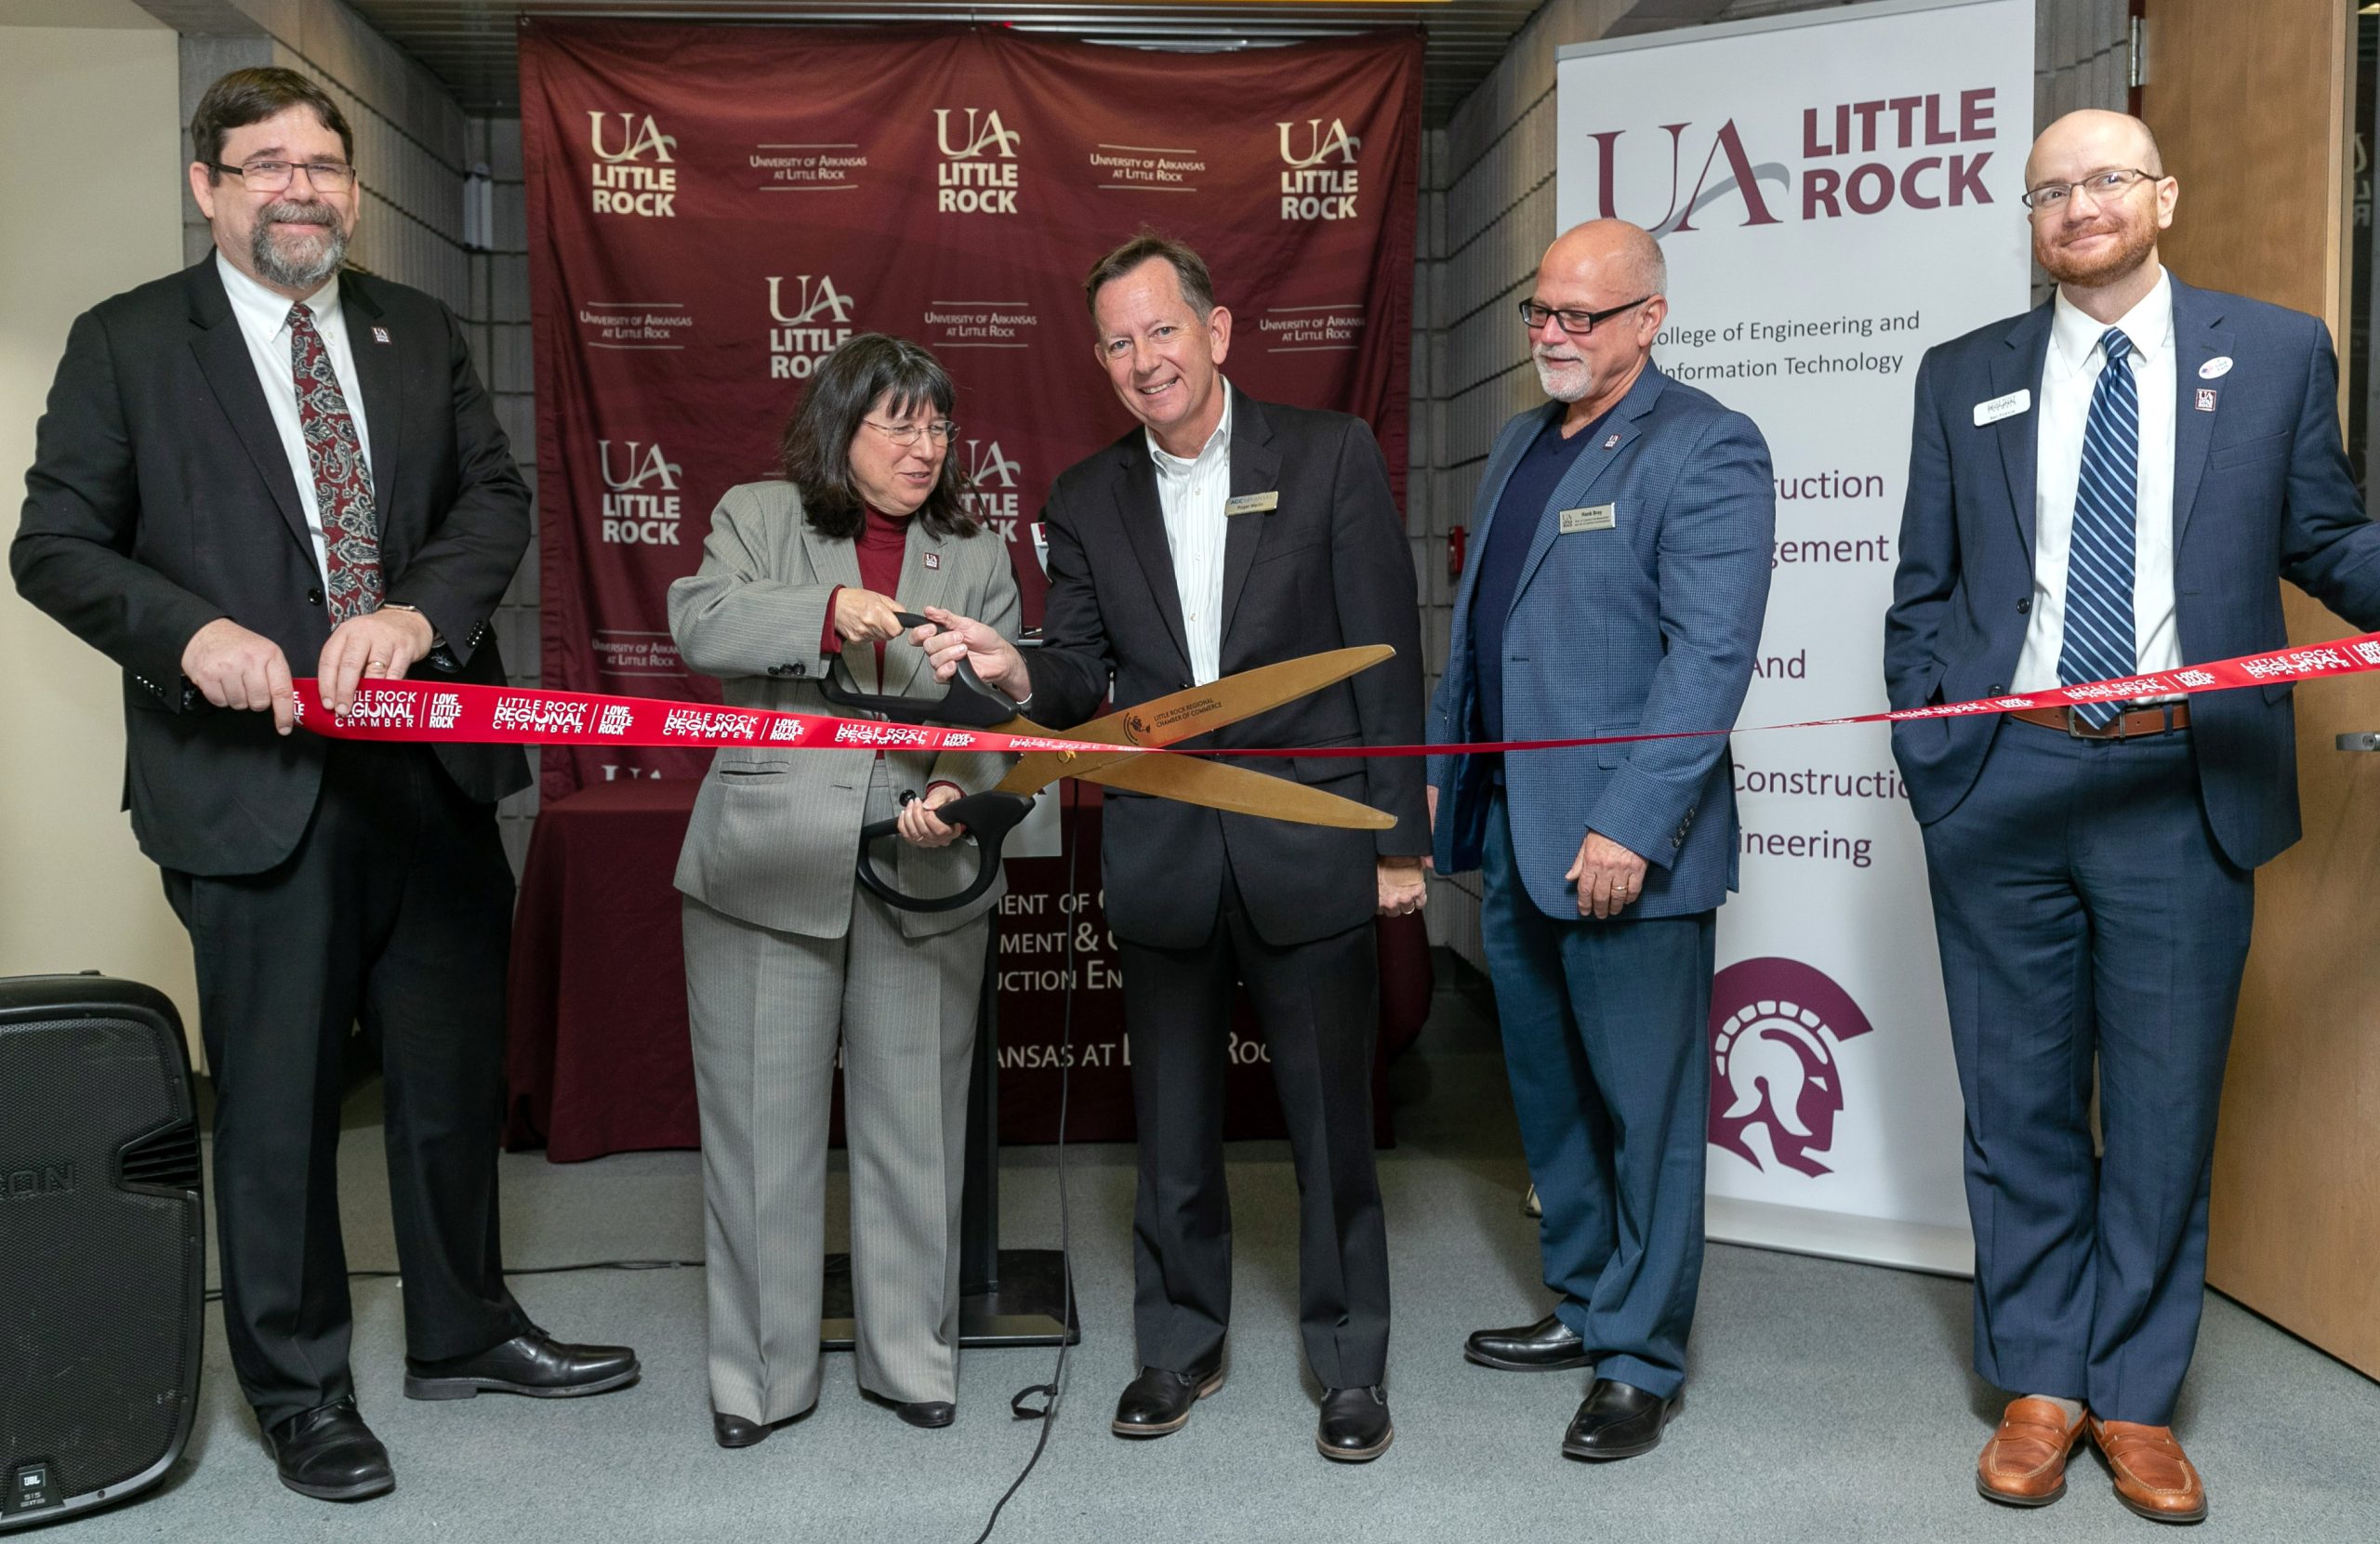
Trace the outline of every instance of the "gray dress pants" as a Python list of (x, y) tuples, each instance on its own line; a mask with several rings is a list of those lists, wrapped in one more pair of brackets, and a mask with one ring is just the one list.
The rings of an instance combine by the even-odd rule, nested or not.
[[(858, 889), (846, 935), (821, 939), (769, 930), (685, 899), (683, 931), (703, 1148), (707, 1229), (709, 1383), (715, 1410), (766, 1423), (804, 1412), (818, 1397), (826, 1174), (831, 1092), (840, 1053), (845, 1082), (858, 1378), (863, 1389), (895, 1402), (955, 1401), (959, 1328), (959, 1241), (967, 1097), (988, 918), (932, 937), (906, 938), (896, 913)], [(888, 819), (897, 806), (880, 775), (870, 788), (866, 819)]]

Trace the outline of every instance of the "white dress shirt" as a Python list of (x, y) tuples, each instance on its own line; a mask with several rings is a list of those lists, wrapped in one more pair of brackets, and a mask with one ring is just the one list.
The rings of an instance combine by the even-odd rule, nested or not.
[[(329, 585), (325, 538), (317, 505), (315, 481), (300, 426), (291, 330), (287, 321), (292, 302), (237, 269), (218, 251), (217, 263), (293, 475), (326, 591)], [(304, 301), (326, 349), (358, 438), (367, 474), (371, 472), (371, 444), (351, 349), (339, 299), (339, 284), (336, 275)]]
[[(2063, 642), (2064, 603), (2075, 506), (2092, 397), (2107, 359), (2099, 342), (2107, 327), (2074, 306), (2060, 290), (2055, 307), (2037, 417), (2036, 523), (2032, 601), (2026, 636), (2010, 690), (2027, 693), (2058, 687), (2057, 664)], [(2135, 372), (2139, 413), (2135, 502), (2135, 626), (2137, 672), (2176, 670), (2182, 664), (2175, 620), (2173, 491), (2177, 385), (2171, 282), (2162, 269), (2154, 288), (2117, 323), (2133, 345), (2126, 365)]]
[(1178, 589), (1194, 684), (1205, 685), (1220, 677), (1220, 639), (1230, 474), (1231, 409), (1228, 382), (1217, 382), (1224, 396), (1224, 411), (1212, 434), (1196, 457), (1186, 459), (1166, 453), (1150, 431), (1147, 442), (1156, 469), (1160, 505)]

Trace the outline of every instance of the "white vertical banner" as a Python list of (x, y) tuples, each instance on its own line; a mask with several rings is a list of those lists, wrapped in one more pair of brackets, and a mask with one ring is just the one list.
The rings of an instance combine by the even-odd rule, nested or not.
[[(1884, 0), (1563, 48), (1558, 60), (1559, 224), (1615, 215), (1656, 231), (1668, 258), (1671, 313), (1655, 352), (1661, 368), (1754, 419), (1770, 445), (1778, 495), (1771, 597), (1745, 727), (1883, 709), (1882, 640), (1907, 479), (1914, 373), (1925, 348), (2027, 308), (2030, 269), (2021, 171), (2033, 129), (2034, 0)], [(1963, 1181), (1963, 1126), (1919, 833), (1881, 725), (1735, 735), (1742, 889), (1721, 911), (1712, 1029), (1710, 1229), (1712, 1237), (1963, 1273), (1973, 1267)]]

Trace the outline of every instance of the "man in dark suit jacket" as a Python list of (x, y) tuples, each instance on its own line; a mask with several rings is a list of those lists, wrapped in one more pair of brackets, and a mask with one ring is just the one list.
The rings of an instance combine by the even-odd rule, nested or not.
[(528, 785), (523, 759), (512, 748), (342, 744), (293, 732), (291, 660), (312, 664), (334, 709), (345, 711), (367, 684), (426, 664), (432, 676), (500, 684), (505, 671), (487, 624), (528, 539), (528, 497), (450, 312), (419, 291), (339, 271), (359, 208), (350, 129), (331, 99), (299, 74), (270, 68), (236, 72), (212, 86), (196, 111), (190, 179), (217, 249), (192, 269), (107, 300), (75, 321), (39, 433), (11, 567), (22, 594), (124, 666), (126, 808), (193, 942), (204, 1040), (217, 1096), (213, 1168), (228, 1338), (235, 1368), (290, 1488), (327, 1499), (359, 1499), (391, 1487), (388, 1456), (356, 1413), (348, 1365), (350, 1316), (335, 1173), (344, 1046), (358, 1019), (383, 1056), (389, 1165), (414, 1398), (596, 1392), (637, 1376), (626, 1349), (558, 1345), (530, 1322), (506, 1288), (500, 1260), (495, 1163), (512, 879), (496, 832), (493, 801)]
[[(1966, 1125), (1967, 1188), (1977, 1248), (1975, 1367), (2016, 1397), (1978, 1461), (1978, 1489), (1995, 1501), (2040, 1506), (2063, 1494), (2066, 1458), (2086, 1431), (2109, 1459), (2120, 1500), (2144, 1516), (2186, 1523), (2205, 1514), (2204, 1486), (2168, 1426), (2194, 1345), (2201, 1308), (2214, 1138), (2227, 1049), (2251, 932), (2254, 871), (2299, 837), (2291, 688), (2285, 684), (2167, 700), (1897, 724), (1894, 746), (1924, 832)], [(2268, 304), (2189, 287), (2161, 268), (2156, 246), (2178, 197), (2146, 125), (2121, 114), (2088, 111), (2059, 119), (2038, 139), (2026, 168), (2035, 258), (2060, 285), (2054, 302), (1929, 350), (1917, 376), (1911, 467), (1884, 664), (1896, 709), (2151, 672), (2284, 646), (2283, 577), (2365, 628), (2380, 627), (2380, 528), (2367, 522), (2340, 442), (2334, 352), (2320, 321)], [(2102, 1152), (2096, 1159), (2089, 1115), (2096, 1065)]]
[[(1326, 1458), (1356, 1462), (1379, 1456), (1394, 1435), (1383, 1388), (1389, 1313), (1384, 1226), (1371, 1149), (1370, 1076), (1377, 1020), (1373, 916), (1420, 908), (1428, 838), (1419, 760), (1312, 758), (1245, 761), (1395, 814), (1395, 827), (1373, 833), (1293, 825), (1110, 790), (1103, 836), (1106, 914), (1118, 944), (1141, 1152), (1135, 1235), (1139, 1375), (1123, 1392), (1113, 1427), (1120, 1436), (1160, 1436), (1184, 1425), (1195, 1402), (1221, 1385), (1230, 1289), (1230, 1221), (1220, 1140), (1223, 1079), (1235, 980), (1249, 986), (1267, 1039), (1301, 1190), (1301, 1318), (1307, 1358), (1325, 1391), (1316, 1445)], [(1043, 722), (1068, 726), (1091, 718), (1105, 697), (1129, 705), (1274, 662), (1348, 645), (1392, 643), (1398, 655), (1342, 683), (1186, 745), (1248, 747), (1418, 743), (1421, 728), (1418, 616), (1410, 553), (1376, 442), (1358, 418), (1257, 402), (1221, 377), (1232, 323), (1194, 251), (1146, 235), (1104, 257), (1087, 280), (1099, 356), (1119, 397), (1145, 426), (1061, 474), (1050, 496), (1046, 644), (1029, 661), (978, 623), (928, 611), (948, 629), (928, 645), (945, 679), (962, 654)]]

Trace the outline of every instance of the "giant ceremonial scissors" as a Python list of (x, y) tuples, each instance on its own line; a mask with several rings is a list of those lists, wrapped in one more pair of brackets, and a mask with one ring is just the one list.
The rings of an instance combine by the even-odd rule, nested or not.
[[(923, 898), (906, 895), (874, 868), (870, 854), (873, 842), (895, 834), (897, 820), (872, 822), (862, 828), (856, 875), (862, 884), (891, 906), (924, 913), (955, 909), (984, 895), (1000, 873), (1000, 846), (1043, 788), (1065, 776), (1226, 811), (1296, 823), (1355, 829), (1387, 829), (1395, 817), (1352, 800), (1285, 778), (1201, 759), (1142, 757), (1136, 748), (1162, 746), (1210, 732), (1312, 693), (1393, 656), (1389, 645), (1369, 645), (1310, 654), (1240, 673), (1103, 716), (1072, 730), (1052, 731), (1022, 717), (1010, 698), (982, 681), (963, 658), (941, 699), (863, 693), (847, 680), (840, 657), (818, 685), (830, 703), (899, 722), (974, 728), (1080, 742), (1083, 750), (1027, 753), (993, 790), (964, 796), (934, 811), (940, 820), (965, 827), (980, 848), (979, 869), (968, 888), (948, 896)], [(923, 616), (901, 612), (896, 617), (906, 628), (929, 625)]]

